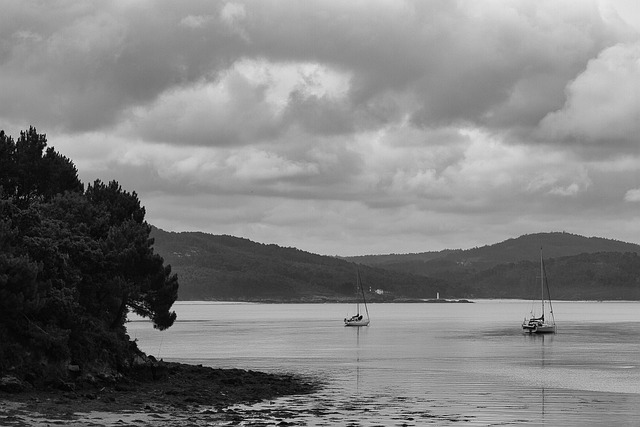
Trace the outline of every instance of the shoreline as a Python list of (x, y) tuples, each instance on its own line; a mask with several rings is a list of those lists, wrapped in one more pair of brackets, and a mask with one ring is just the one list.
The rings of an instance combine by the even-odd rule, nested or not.
[[(333, 299), (321, 299), (314, 298), (310, 299), (282, 300), (272, 299), (250, 300), (176, 300), (175, 304), (247, 304), (315, 304), (319, 305), (324, 304), (353, 304), (359, 302), (357, 299), (341, 300)], [(383, 301), (374, 299), (370, 301), (368, 299), (366, 304), (391, 304), (422, 303), (426, 304), (435, 303), (456, 303), (471, 304), (479, 302), (529, 302), (539, 300), (539, 297), (529, 298), (492, 298), (485, 297), (481, 298), (468, 298), (450, 299), (442, 298), (438, 300), (434, 298), (428, 299), (405, 299), (385, 300)], [(555, 299), (554, 297), (553, 301), (567, 303), (638, 303), (640, 300), (618, 299)]]
[(239, 369), (222, 369), (203, 366), (161, 361), (156, 363), (163, 371), (160, 378), (127, 378), (116, 383), (84, 385), (66, 390), (52, 389), (32, 389), (16, 393), (0, 392), (0, 425), (23, 426), (48, 426), (53, 424), (70, 426), (91, 425), (101, 426), (134, 424), (140, 426), (175, 425), (189, 424), (195, 426), (237, 421), (241, 415), (229, 407), (240, 404), (252, 404), (285, 396), (312, 394), (321, 387), (320, 381), (289, 374), (275, 374)]
[[(177, 300), (175, 304), (183, 303), (196, 304), (209, 304), (213, 303), (220, 304), (319, 304), (352, 304), (363, 302), (357, 299), (346, 299), (342, 300), (329, 298), (325, 299), (321, 298), (310, 298), (308, 299), (280, 300), (276, 299), (237, 300)], [(382, 300), (372, 299), (371, 301), (367, 300), (367, 304), (392, 304), (415, 303), (421, 304), (440, 303), (464, 303), (471, 304), (475, 302), (469, 299), (463, 299), (427, 298), (423, 299), (417, 298), (401, 298), (392, 300)]]

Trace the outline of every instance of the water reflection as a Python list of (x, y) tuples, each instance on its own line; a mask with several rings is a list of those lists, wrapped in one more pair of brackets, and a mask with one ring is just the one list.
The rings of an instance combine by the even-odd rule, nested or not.
[[(616, 322), (590, 318), (593, 304), (554, 304), (554, 309), (564, 314), (562, 331), (555, 335), (523, 335), (519, 323), (522, 309), (515, 303), (485, 302), (476, 304), (447, 305), (419, 304), (385, 304), (376, 306), (376, 324), (366, 328), (347, 328), (330, 319), (342, 318), (343, 305), (211, 305), (185, 306), (188, 322), (177, 321), (173, 328), (161, 334), (151, 328), (142, 331), (140, 322), (133, 323), (130, 332), (144, 350), (153, 354), (161, 348), (164, 358), (214, 366), (300, 373), (320, 378), (328, 385), (316, 395), (292, 397), (268, 403), (270, 410), (288, 409), (298, 414), (291, 422), (308, 425), (468, 425), (514, 424), (580, 426), (607, 423), (611, 425), (634, 425), (626, 421), (637, 416), (640, 405), (640, 315), (639, 304), (614, 304)], [(304, 317), (304, 322), (290, 322)], [(183, 314), (177, 306), (179, 320)], [(267, 425), (278, 424), (273, 419)]]
[(360, 331), (361, 327), (356, 327), (356, 393), (359, 393), (360, 377)]
[[(546, 353), (546, 349), (552, 346), (556, 334), (533, 334), (525, 333), (523, 334), (525, 342), (535, 345), (538, 347), (540, 373), (538, 378), (544, 379), (546, 375), (545, 371), (545, 367), (548, 363)], [(546, 389), (544, 380), (539, 382), (540, 402), (540, 419), (541, 425), (546, 425), (545, 416), (545, 389)], [(536, 360), (532, 357), (528, 359), (531, 365)]]
[[(541, 337), (541, 346), (540, 344), (541, 352), (541, 366), (543, 370), (545, 366), (545, 339), (549, 340), (552, 338), (547, 338), (547, 336), (543, 334)], [(542, 402), (541, 409), (541, 417), (543, 426), (545, 423), (545, 388), (543, 383), (541, 390)]]

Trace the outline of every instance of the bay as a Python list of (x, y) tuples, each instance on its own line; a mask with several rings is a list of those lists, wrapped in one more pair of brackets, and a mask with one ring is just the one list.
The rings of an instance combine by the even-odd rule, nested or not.
[(168, 361), (202, 364), (206, 366), (292, 373), (320, 379), (325, 386), (313, 395), (286, 397), (250, 406), (237, 407), (244, 415), (241, 425), (276, 425), (286, 412), (288, 422), (306, 425), (384, 426), (389, 425), (517, 425), (540, 426), (637, 425), (640, 421), (640, 302), (553, 302), (553, 308), (558, 326), (558, 334), (540, 336), (523, 334), (519, 325), (531, 308), (531, 301), (507, 300), (479, 300), (472, 304), (370, 304), (371, 323), (369, 327), (345, 328), (341, 320), (355, 310), (350, 304), (274, 304), (182, 302), (173, 305), (179, 317), (173, 327), (165, 331), (154, 330), (149, 322), (134, 317), (127, 326), (129, 334), (145, 352)]

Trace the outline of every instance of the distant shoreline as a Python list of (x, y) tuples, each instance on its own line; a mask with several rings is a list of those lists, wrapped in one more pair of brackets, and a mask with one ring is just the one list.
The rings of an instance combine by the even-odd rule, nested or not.
[[(260, 300), (178, 300), (174, 303), (207, 304), (215, 303), (220, 304), (354, 304), (362, 301), (354, 300), (320, 299), (307, 299), (285, 300), (268, 299)], [(414, 299), (407, 298), (382, 301), (376, 300), (366, 302), (369, 304), (386, 304), (423, 303), (427, 304), (434, 303), (457, 303), (472, 304), (481, 301), (523, 302), (539, 301), (539, 298), (493, 298), (455, 299)], [(589, 299), (581, 300), (554, 299), (553, 302), (617, 303), (632, 302), (640, 302), (640, 300), (618, 299), (605, 299), (601, 300)]]
[[(354, 299), (343, 300), (316, 298), (312, 299), (280, 300), (272, 299), (250, 300), (179, 300), (175, 303), (200, 303), (205, 304), (209, 303), (232, 304), (241, 304), (245, 303), (258, 304), (354, 304), (362, 301)], [(471, 304), (475, 302), (467, 299), (431, 299), (409, 298), (399, 298), (401, 299), (388, 300), (382, 301), (378, 300), (366, 301), (370, 304), (414, 303), (460, 303)]]

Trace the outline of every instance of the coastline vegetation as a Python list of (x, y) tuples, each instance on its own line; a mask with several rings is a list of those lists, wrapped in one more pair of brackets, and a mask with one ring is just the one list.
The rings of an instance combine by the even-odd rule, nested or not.
[(0, 325), (0, 375), (9, 374), (34, 386), (66, 381), (71, 372), (109, 376), (127, 369), (139, 351), (125, 332), (126, 315), (130, 311), (152, 320), (154, 327), (164, 329), (172, 325), (177, 315), (170, 309), (178, 294), (178, 278), (153, 249), (153, 240), (149, 238), (151, 227), (145, 220), (145, 212), (135, 192), (127, 192), (115, 181), (104, 183), (98, 180), (84, 187), (72, 161), (46, 145), (46, 136), (32, 127), (15, 140), (0, 130), (0, 311), (2, 318)]
[(79, 412), (95, 410), (117, 411), (148, 406), (150, 399), (172, 411), (200, 405), (218, 407), (240, 402), (250, 402), (287, 394), (307, 393), (315, 390), (316, 384), (291, 375), (279, 375), (235, 369), (225, 370), (159, 361), (141, 352), (126, 332), (127, 314), (131, 312), (151, 320), (154, 327), (161, 330), (171, 327), (176, 319), (172, 306), (178, 296), (178, 277), (154, 250), (150, 226), (145, 220), (145, 211), (136, 193), (124, 190), (117, 181), (104, 182), (97, 180), (85, 187), (73, 162), (47, 145), (46, 137), (31, 127), (16, 139), (0, 132), (0, 395), (24, 406), (11, 415), (28, 421), (28, 413), (46, 412), (49, 419), (57, 417), (68, 406)]

